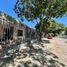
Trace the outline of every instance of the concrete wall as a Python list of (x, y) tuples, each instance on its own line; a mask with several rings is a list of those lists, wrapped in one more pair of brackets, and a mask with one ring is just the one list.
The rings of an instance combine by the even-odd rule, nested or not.
[[(25, 27), (24, 26), (20, 26), (20, 23), (18, 23), (14, 25), (14, 30), (13, 39), (15, 39), (20, 38), (25, 39)], [(23, 35), (24, 36), (17, 36), (18, 32), (18, 30), (22, 30), (23, 32), (22, 31)]]
[[(18, 30), (23, 30), (23, 36), (20, 37), (24, 39), (25, 39), (25, 26), (19, 22), (13, 23), (15, 22), (11, 22), (8, 20), (7, 19), (3, 13), (2, 18), (0, 15), (0, 20), (2, 20), (0, 23), (0, 39), (3, 39), (4, 28), (9, 28), (10, 30), (10, 27), (13, 27), (13, 39), (17, 39), (19, 37), (17, 36)], [(4, 19), (4, 20), (3, 21), (3, 19)]]
[[(2, 18), (2, 22), (0, 22), (0, 38), (3, 38), (3, 34), (5, 26), (7, 28), (13, 27), (13, 39), (16, 39), (20, 37), (21, 38), (25, 40), (25, 39), (33, 37), (33, 31), (31, 30), (34, 30), (24, 25), (18, 21), (15, 23), (8, 20), (7, 19), (4, 15), (4, 13), (2, 17), (0, 17), (1, 18), (0, 21)], [(23, 32), (22, 31), (23, 35), (24, 36), (17, 36), (18, 30), (22, 30)], [(4, 19), (4, 20), (3, 21), (3, 19)]]
[(3, 26), (0, 22), (0, 39), (4, 38), (3, 37)]

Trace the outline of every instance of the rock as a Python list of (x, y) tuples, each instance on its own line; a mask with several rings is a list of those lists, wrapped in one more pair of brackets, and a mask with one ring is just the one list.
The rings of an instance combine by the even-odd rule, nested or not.
[(33, 67), (33, 63), (29, 60), (30, 61), (27, 61), (24, 63), (25, 67)]
[(35, 44), (33, 44), (33, 48), (36, 49), (41, 49), (43, 48), (39, 45)]
[(25, 45), (27, 44), (20, 44), (20, 48), (19, 51), (24, 52), (29, 51), (31, 49)]

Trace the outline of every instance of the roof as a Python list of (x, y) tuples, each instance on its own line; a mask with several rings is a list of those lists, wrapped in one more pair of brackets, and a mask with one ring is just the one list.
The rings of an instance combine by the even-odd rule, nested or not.
[(4, 15), (7, 19), (8, 20), (11, 22), (18, 23), (20, 23), (24, 26), (28, 28), (33, 29), (28, 26), (24, 24), (20, 21), (18, 19), (14, 18), (9, 15), (8, 15), (5, 13), (0, 11), (0, 15), (1, 17), (4, 13)]

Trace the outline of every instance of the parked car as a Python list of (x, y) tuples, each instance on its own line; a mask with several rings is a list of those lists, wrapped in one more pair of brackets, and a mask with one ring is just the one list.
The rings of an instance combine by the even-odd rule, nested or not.
[(54, 37), (52, 35), (48, 35), (48, 39), (52, 39)]

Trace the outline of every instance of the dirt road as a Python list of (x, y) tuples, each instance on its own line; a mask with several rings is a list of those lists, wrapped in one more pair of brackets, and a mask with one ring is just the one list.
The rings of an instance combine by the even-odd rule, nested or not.
[(49, 45), (47, 45), (47, 49), (48, 47), (50, 51), (54, 53), (54, 54), (58, 56), (59, 61), (60, 61), (66, 65), (66, 67), (67, 67), (67, 39), (59, 38), (56, 37), (50, 40), (51, 44)]
[[(39, 42), (39, 41), (32, 41), (32, 47), (31, 46), (29, 46), (29, 43), (26, 49), (23, 49), (23, 47), (21, 47), (23, 44), (21, 44), (21, 46), (19, 48), (21, 47), (22, 49), (20, 50), (22, 53), (19, 53), (20, 54), (20, 56), (16, 56), (16, 58), (14, 58), (14, 61), (13, 60), (14, 64), (11, 63), (10, 64), (7, 64), (7, 66), (6, 67), (17, 67), (19, 65), (22, 67), (23, 66), (23, 67), (67, 67), (67, 39), (59, 38), (58, 37), (55, 37), (56, 38), (50, 39), (49, 40), (47, 38), (44, 38), (44, 40), (42, 42)], [(29, 48), (29, 50), (27, 50), (27, 48)], [(12, 66), (10, 64), (12, 64)], [(24, 50), (24, 52), (23, 51)], [(49, 42), (50, 41), (50, 42)], [(25, 45), (25, 44), (24, 44)], [(22, 50), (23, 49), (23, 50)], [(27, 51), (26, 50), (27, 50)], [(22, 62), (22, 63), (21, 63)], [(13, 66), (14, 65), (14, 66)]]

